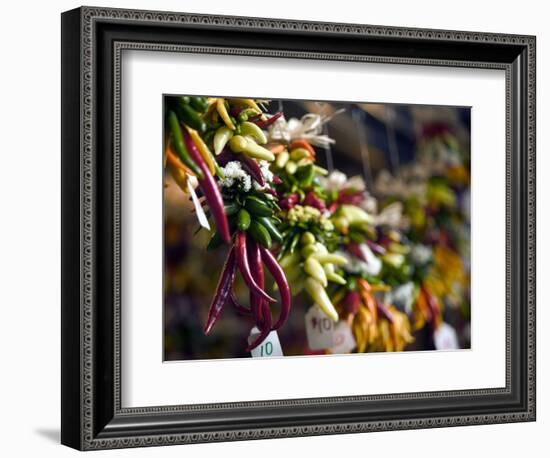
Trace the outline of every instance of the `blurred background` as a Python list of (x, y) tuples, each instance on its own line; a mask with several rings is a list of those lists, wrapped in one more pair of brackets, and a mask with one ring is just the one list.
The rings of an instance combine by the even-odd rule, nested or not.
[[(318, 164), (330, 171), (338, 169), (350, 177), (361, 176), (365, 182), (369, 193), (377, 199), (379, 211), (396, 199), (404, 204), (405, 213), (411, 222), (405, 233), (413, 242), (430, 245), (440, 269), (432, 269), (431, 286), (444, 302), (443, 319), (455, 330), (460, 348), (470, 348), (469, 252), (470, 248), (469, 202), (470, 150), (470, 108), (456, 107), (363, 103), (346, 103), (282, 100), (272, 100), (268, 107), (271, 113), (283, 111), (286, 119), (300, 118), (307, 113), (317, 113), (333, 117), (325, 126), (325, 133), (336, 141), (330, 148), (318, 149)], [(227, 307), (210, 336), (203, 334), (209, 306), (226, 253), (225, 247), (207, 252), (208, 235), (204, 230), (196, 233), (198, 226), (189, 199), (166, 175), (165, 180), (165, 233), (164, 312), (165, 360), (175, 360), (250, 357), (244, 350), (252, 322)], [(293, 298), (293, 310), (289, 320), (278, 332), (285, 356), (319, 354), (308, 349), (304, 321), (304, 316), (311, 303), (304, 294)], [(432, 350), (436, 348), (431, 334), (425, 328), (415, 333), (415, 342), (405, 350)], [(238, 283), (236, 294), (246, 304), (245, 287)], [(447, 246), (454, 247), (451, 254), (443, 248)]]

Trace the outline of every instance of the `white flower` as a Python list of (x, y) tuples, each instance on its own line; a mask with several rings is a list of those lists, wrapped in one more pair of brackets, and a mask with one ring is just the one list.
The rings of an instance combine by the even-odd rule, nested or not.
[(262, 190), (266, 188), (267, 187), (267, 183), (271, 183), (273, 180), (273, 174), (270, 169), (270, 165), (268, 161), (262, 160), (258, 160), (259, 164), (262, 175), (264, 178), (266, 182), (266, 186), (261, 186), (259, 183), (254, 180), (252, 184), (255, 190)]
[(222, 167), (222, 171), (224, 175), (224, 179), (220, 180), (220, 186), (228, 188), (235, 185), (240, 186), (246, 193), (250, 190), (252, 186), (252, 180), (250, 176), (242, 168), (242, 164), (238, 161), (232, 161), (227, 163), (225, 167)]

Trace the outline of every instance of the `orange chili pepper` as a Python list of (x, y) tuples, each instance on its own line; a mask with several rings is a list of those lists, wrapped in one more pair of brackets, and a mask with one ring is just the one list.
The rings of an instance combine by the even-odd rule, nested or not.
[(291, 142), (290, 149), (291, 150), (298, 148), (303, 148), (307, 150), (311, 155), (310, 159), (314, 159), (316, 157), (316, 153), (314, 148), (313, 147), (307, 140), (303, 139), (298, 139)]
[(277, 154), (281, 153), (286, 150), (286, 147), (282, 144), (274, 144), (272, 145), (268, 145), (267, 147), (273, 154)]
[(167, 142), (165, 153), (165, 161), (167, 165), (172, 167), (176, 169), (180, 169), (187, 174), (194, 175), (191, 170), (184, 165), (173, 150), (169, 142)]

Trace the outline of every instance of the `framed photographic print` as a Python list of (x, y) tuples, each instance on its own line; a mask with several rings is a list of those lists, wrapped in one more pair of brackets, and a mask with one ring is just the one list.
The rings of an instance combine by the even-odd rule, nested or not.
[(535, 420), (535, 37), (526, 36), (83, 7), (62, 14), (62, 443), (82, 450), (526, 421)]

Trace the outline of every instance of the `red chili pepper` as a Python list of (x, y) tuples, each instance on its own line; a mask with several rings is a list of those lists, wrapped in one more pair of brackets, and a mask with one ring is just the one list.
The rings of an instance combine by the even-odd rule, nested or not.
[(261, 258), (276, 282), (281, 296), (281, 312), (279, 317), (272, 329), (276, 330), (282, 326), (287, 320), (290, 313), (291, 305), (291, 294), (288, 282), (283, 270), (280, 266), (271, 252), (261, 245), (260, 248)]
[(343, 303), (345, 307), (346, 312), (350, 314), (355, 315), (358, 311), (361, 303), (361, 299), (360, 294), (356, 291), (349, 291), (343, 299)]
[(347, 251), (364, 262), (368, 262), (366, 257), (365, 256), (358, 243), (354, 242), (350, 242), (347, 246)]
[(236, 154), (226, 149), (225, 149), (215, 158), (219, 165), (224, 166), (228, 163), (232, 161), (236, 161), (240, 162), (243, 169), (256, 181), (261, 185), (259, 186), (265, 186), (266, 183), (260, 167), (257, 161), (243, 154)]
[(279, 201), (279, 206), (283, 209), (288, 210), (292, 208), (298, 203), (299, 199), (299, 198), (298, 194), (294, 193), (293, 193), (284, 198)]
[(321, 211), (322, 211), (326, 208), (325, 204), (313, 191), (309, 191), (306, 195), (303, 202), (304, 204), (315, 208)]
[(283, 115), (283, 112), (278, 112), (269, 118), (265, 120), (261, 120), (259, 115), (257, 118), (248, 119), (262, 129), (266, 128), (272, 124)]
[(229, 296), (232, 290), (236, 272), (235, 253), (234, 247), (232, 248), (227, 257), (221, 274), (218, 283), (209, 311), (207, 322), (204, 329), (204, 332), (207, 336), (218, 319)]
[(236, 255), (236, 259), (237, 265), (242, 276), (249, 289), (262, 298), (270, 302), (276, 302), (276, 300), (267, 294), (263, 289), (259, 287), (251, 273), (247, 253), (246, 233), (239, 231), (236, 235), (235, 241)]
[(226, 213), (225, 213), (223, 200), (218, 187), (208, 167), (199, 151), (185, 128), (183, 132), (185, 143), (191, 157), (201, 170), (204, 176), (199, 182), (201, 188), (207, 200), (209, 207), (221, 236), (225, 243), (231, 242), (231, 237)]
[(344, 191), (339, 194), (337, 201), (341, 204), (345, 204), (358, 205), (364, 200), (364, 193), (362, 192), (354, 192)]
[[(247, 254), (252, 276), (259, 287), (263, 290), (265, 286), (265, 281), (263, 268), (259, 245), (251, 237), (247, 237)], [(258, 326), (264, 321), (263, 313), (263, 300), (251, 291), (250, 292), (250, 301), (252, 313)]]
[(243, 168), (261, 187), (265, 186), (266, 182), (260, 167), (258, 163), (255, 159), (249, 157), (245, 154), (238, 154), (237, 157)]
[(387, 320), (391, 323), (393, 323), (393, 318), (390, 312), (384, 304), (378, 299), (376, 299), (377, 308), (380, 316), (381, 316)]
[(253, 342), (249, 344), (245, 350), (247, 352), (249, 352), (261, 344), (267, 337), (270, 333), (272, 329), (271, 315), (269, 307), (265, 301), (261, 301), (262, 303), (262, 314), (264, 318), (263, 322), (258, 325), (257, 326), (260, 331), (259, 335), (256, 338)]
[(382, 246), (374, 242), (369, 240), (365, 240), (365, 242), (369, 247), (374, 254), (382, 255), (386, 253), (386, 249)]

